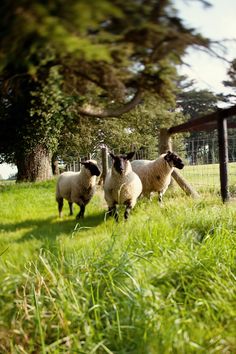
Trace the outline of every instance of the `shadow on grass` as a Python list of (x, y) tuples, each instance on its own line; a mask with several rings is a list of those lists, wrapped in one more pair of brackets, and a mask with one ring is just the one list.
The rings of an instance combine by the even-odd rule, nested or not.
[[(46, 219), (31, 219), (23, 221), (18, 223), (12, 224), (0, 224), (0, 230), (3, 232), (11, 232), (13, 233), (22, 230), (23, 234), (19, 239), (12, 241), (17, 243), (23, 242), (34, 239), (49, 242), (55, 241), (60, 235), (65, 235), (71, 236), (77, 224), (81, 227), (84, 227), (83, 231), (88, 231), (92, 227), (96, 227), (104, 221), (104, 213), (102, 210), (101, 212), (91, 215), (77, 221), (74, 216), (70, 217), (66, 217), (61, 219), (53, 217), (50, 217)], [(26, 229), (24, 233), (23, 229)]]

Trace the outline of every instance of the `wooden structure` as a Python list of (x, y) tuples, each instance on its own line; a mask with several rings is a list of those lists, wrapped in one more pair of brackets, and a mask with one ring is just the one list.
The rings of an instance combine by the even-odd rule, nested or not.
[(229, 117), (236, 116), (236, 105), (229, 108), (223, 109), (218, 109), (217, 111), (189, 121), (185, 123), (169, 128), (164, 134), (166, 141), (165, 143), (161, 141), (161, 147), (167, 147), (170, 143), (171, 135), (176, 133), (196, 131), (207, 131), (217, 129), (218, 131), (219, 154), (220, 174), (220, 180), (222, 201), (226, 203), (229, 199), (228, 176), (228, 141), (227, 128), (236, 128), (236, 123), (232, 122), (227, 123), (227, 120)]
[[(171, 173), (173, 178), (184, 192), (188, 195), (194, 198), (200, 197), (199, 196), (197, 192), (196, 192), (192, 186), (188, 183), (186, 179), (183, 178), (177, 170), (175, 170)], [(160, 130), (159, 151), (160, 154), (164, 153), (169, 150), (170, 151), (172, 151), (172, 149), (171, 134), (168, 129), (163, 128), (161, 129)]]
[(101, 150), (102, 167), (102, 172), (101, 176), (99, 180), (99, 184), (101, 185), (104, 184), (105, 180), (108, 170), (109, 166), (108, 165), (108, 150), (107, 146), (103, 146)]
[[(160, 154), (172, 149), (171, 136), (177, 133), (197, 131), (208, 131), (218, 129), (219, 158), (220, 166), (220, 176), (221, 194), (223, 202), (229, 201), (228, 174), (228, 153), (227, 130), (229, 128), (236, 128), (236, 122), (227, 122), (227, 119), (233, 116), (236, 116), (236, 105), (229, 108), (223, 109), (218, 109), (216, 112), (205, 115), (176, 126), (174, 126), (168, 129), (160, 129), (160, 135), (159, 150)], [(188, 182), (175, 170), (172, 174), (172, 176), (182, 189), (189, 195), (195, 198), (199, 196), (198, 194)], [(108, 170), (108, 148), (104, 146), (101, 151), (102, 174), (98, 184), (103, 184)], [(76, 170), (76, 166), (71, 166), (71, 163), (69, 169)], [(78, 170), (80, 169), (78, 160)], [(87, 157), (91, 159), (91, 156)]]

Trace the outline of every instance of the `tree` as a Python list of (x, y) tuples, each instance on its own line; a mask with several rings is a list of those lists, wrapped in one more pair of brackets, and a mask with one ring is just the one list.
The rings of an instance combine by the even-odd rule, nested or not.
[[(215, 111), (218, 109), (218, 105), (220, 101), (227, 101), (227, 99), (224, 95), (220, 94), (215, 94), (208, 90), (199, 90), (190, 89), (182, 91), (178, 94), (178, 105), (182, 112), (185, 117), (189, 120), (202, 116)], [(218, 144), (216, 143), (218, 138), (216, 130), (208, 131), (207, 132), (203, 130), (204, 131), (190, 132), (188, 137), (186, 137), (185, 142), (186, 146), (186, 150), (190, 152), (190, 156), (187, 156), (192, 164), (201, 163), (216, 162), (215, 157), (218, 158)], [(190, 85), (191, 88), (191, 82)]]
[(229, 77), (229, 80), (226, 80), (223, 82), (225, 86), (232, 87), (234, 89), (236, 89), (236, 59), (233, 59), (231, 63), (230, 68), (229, 68), (227, 73)]
[(70, 131), (75, 121), (80, 125), (84, 116), (94, 119), (120, 116), (134, 108), (142, 99), (153, 94), (157, 94), (167, 101), (173, 102), (173, 80), (175, 76), (175, 65), (179, 63), (187, 47), (191, 45), (209, 47), (209, 41), (191, 29), (185, 27), (175, 10), (171, 0), (143, 0), (139, 1), (133, 0), (126, 2), (118, 0), (81, 1), (71, 0), (64, 2), (58, 0), (42, 1), (36, 0), (12, 1), (2, 0), (0, 11), (1, 18), (0, 27), (0, 61), (1, 75), (0, 88), (1, 92), (0, 109), (0, 153), (2, 161), (15, 163), (18, 168), (18, 180), (34, 181), (48, 178), (51, 174), (51, 158), (57, 150), (65, 132)]
[[(228, 80), (223, 81), (223, 84), (227, 87), (231, 87), (235, 92), (236, 93), (236, 59), (232, 60), (232, 61), (227, 73), (229, 78)], [(236, 161), (236, 151), (234, 141), (235, 143), (235, 129), (229, 129), (228, 132), (228, 147), (229, 157), (229, 161), (232, 162)], [(228, 97), (231, 102), (236, 103), (236, 94), (229, 94), (227, 97)], [(230, 120), (232, 123), (232, 121), (236, 122), (236, 117), (232, 117)]]
[[(227, 72), (227, 74), (229, 78), (228, 80), (223, 81), (224, 86), (229, 87), (231, 87), (235, 92), (236, 90), (236, 59), (232, 60), (231, 64)], [(235, 103), (236, 95), (230, 94), (232, 95), (228, 95), (229, 99), (233, 100)]]
[[(80, 124), (72, 132), (66, 131), (67, 139), (62, 139), (59, 144), (58, 149), (58, 154), (65, 163), (70, 163), (80, 157), (88, 156), (89, 153), (97, 154), (97, 150), (100, 150), (101, 145), (106, 145), (116, 152), (126, 152), (132, 149), (147, 151), (152, 153), (154, 158), (156, 158), (159, 132), (159, 128), (170, 126), (174, 124), (183, 122), (183, 114), (171, 110), (171, 105), (160, 99), (160, 97), (151, 96), (131, 111), (123, 115), (121, 120), (117, 118), (106, 119), (98, 118), (90, 120), (85, 117), (80, 117)], [(71, 142), (69, 145), (67, 141)]]

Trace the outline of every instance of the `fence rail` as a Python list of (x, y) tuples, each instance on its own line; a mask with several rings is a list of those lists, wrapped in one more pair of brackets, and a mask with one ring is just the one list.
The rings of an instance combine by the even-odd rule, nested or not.
[[(228, 133), (227, 120), (228, 118), (236, 115), (236, 105), (225, 109), (219, 109), (215, 112), (189, 121), (180, 125), (169, 128), (166, 133), (167, 137), (166, 142), (167, 145), (172, 134), (177, 133), (189, 131), (204, 131), (215, 129), (217, 128), (218, 137), (219, 153), (220, 186), (222, 201), (225, 202), (229, 200), (230, 196), (229, 192), (229, 188), (228, 161)], [(229, 121), (230, 127), (236, 127), (235, 123)]]
[[(196, 131), (203, 131), (207, 132), (217, 130), (217, 138), (203, 138), (196, 140), (186, 140), (184, 149), (178, 153), (185, 158), (187, 163), (183, 173), (190, 181), (193, 185), (212, 186), (218, 186), (220, 183), (221, 194), (223, 202), (227, 201), (230, 197), (229, 188), (236, 186), (236, 161), (235, 157), (236, 153), (236, 137), (232, 136), (228, 137), (228, 127), (236, 128), (236, 123), (229, 120), (227, 127), (227, 118), (236, 116), (236, 106), (225, 109), (219, 109), (215, 112), (189, 121), (185, 123), (166, 129), (160, 129), (159, 150), (159, 154), (172, 149), (171, 136), (177, 133)], [(96, 159), (102, 167), (102, 180), (104, 180), (107, 171), (109, 167), (107, 148), (103, 147), (98, 153), (91, 157)], [(150, 152), (146, 149), (141, 149), (136, 152), (135, 159), (152, 159), (154, 155), (150, 158)], [(80, 169), (79, 162), (74, 162), (67, 166), (67, 170), (73, 170), (75, 171)], [(184, 179), (176, 170), (173, 176), (180, 185), (185, 183)], [(190, 194), (194, 195), (194, 191), (190, 189)], [(188, 184), (186, 180), (186, 189)]]

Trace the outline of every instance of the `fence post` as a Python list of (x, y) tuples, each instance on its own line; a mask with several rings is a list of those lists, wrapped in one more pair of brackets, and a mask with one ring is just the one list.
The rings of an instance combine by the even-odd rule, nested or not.
[(159, 153), (161, 154), (167, 152), (168, 150), (172, 151), (172, 146), (171, 135), (166, 128), (162, 128), (160, 129), (159, 140)]
[(220, 173), (221, 195), (223, 203), (227, 202), (229, 199), (228, 177), (228, 146), (227, 125), (227, 120), (224, 118), (220, 118), (219, 116), (218, 123), (218, 135), (219, 151)]
[(180, 187), (185, 193), (193, 198), (198, 198), (199, 196), (199, 195), (187, 181), (183, 176), (181, 176), (175, 169), (172, 173), (172, 177), (173, 177)]
[(104, 184), (105, 180), (108, 170), (108, 149), (105, 145), (104, 148), (103, 146), (101, 150), (102, 158), (102, 174), (100, 180), (100, 182)]
[[(163, 127), (160, 131), (159, 150), (160, 154), (164, 153), (168, 151), (172, 151), (172, 147), (171, 134), (168, 129), (164, 128)], [(172, 173), (172, 177), (186, 194), (191, 196), (195, 198), (199, 197), (199, 195), (187, 181), (175, 170)], [(171, 184), (173, 180), (171, 178)]]

